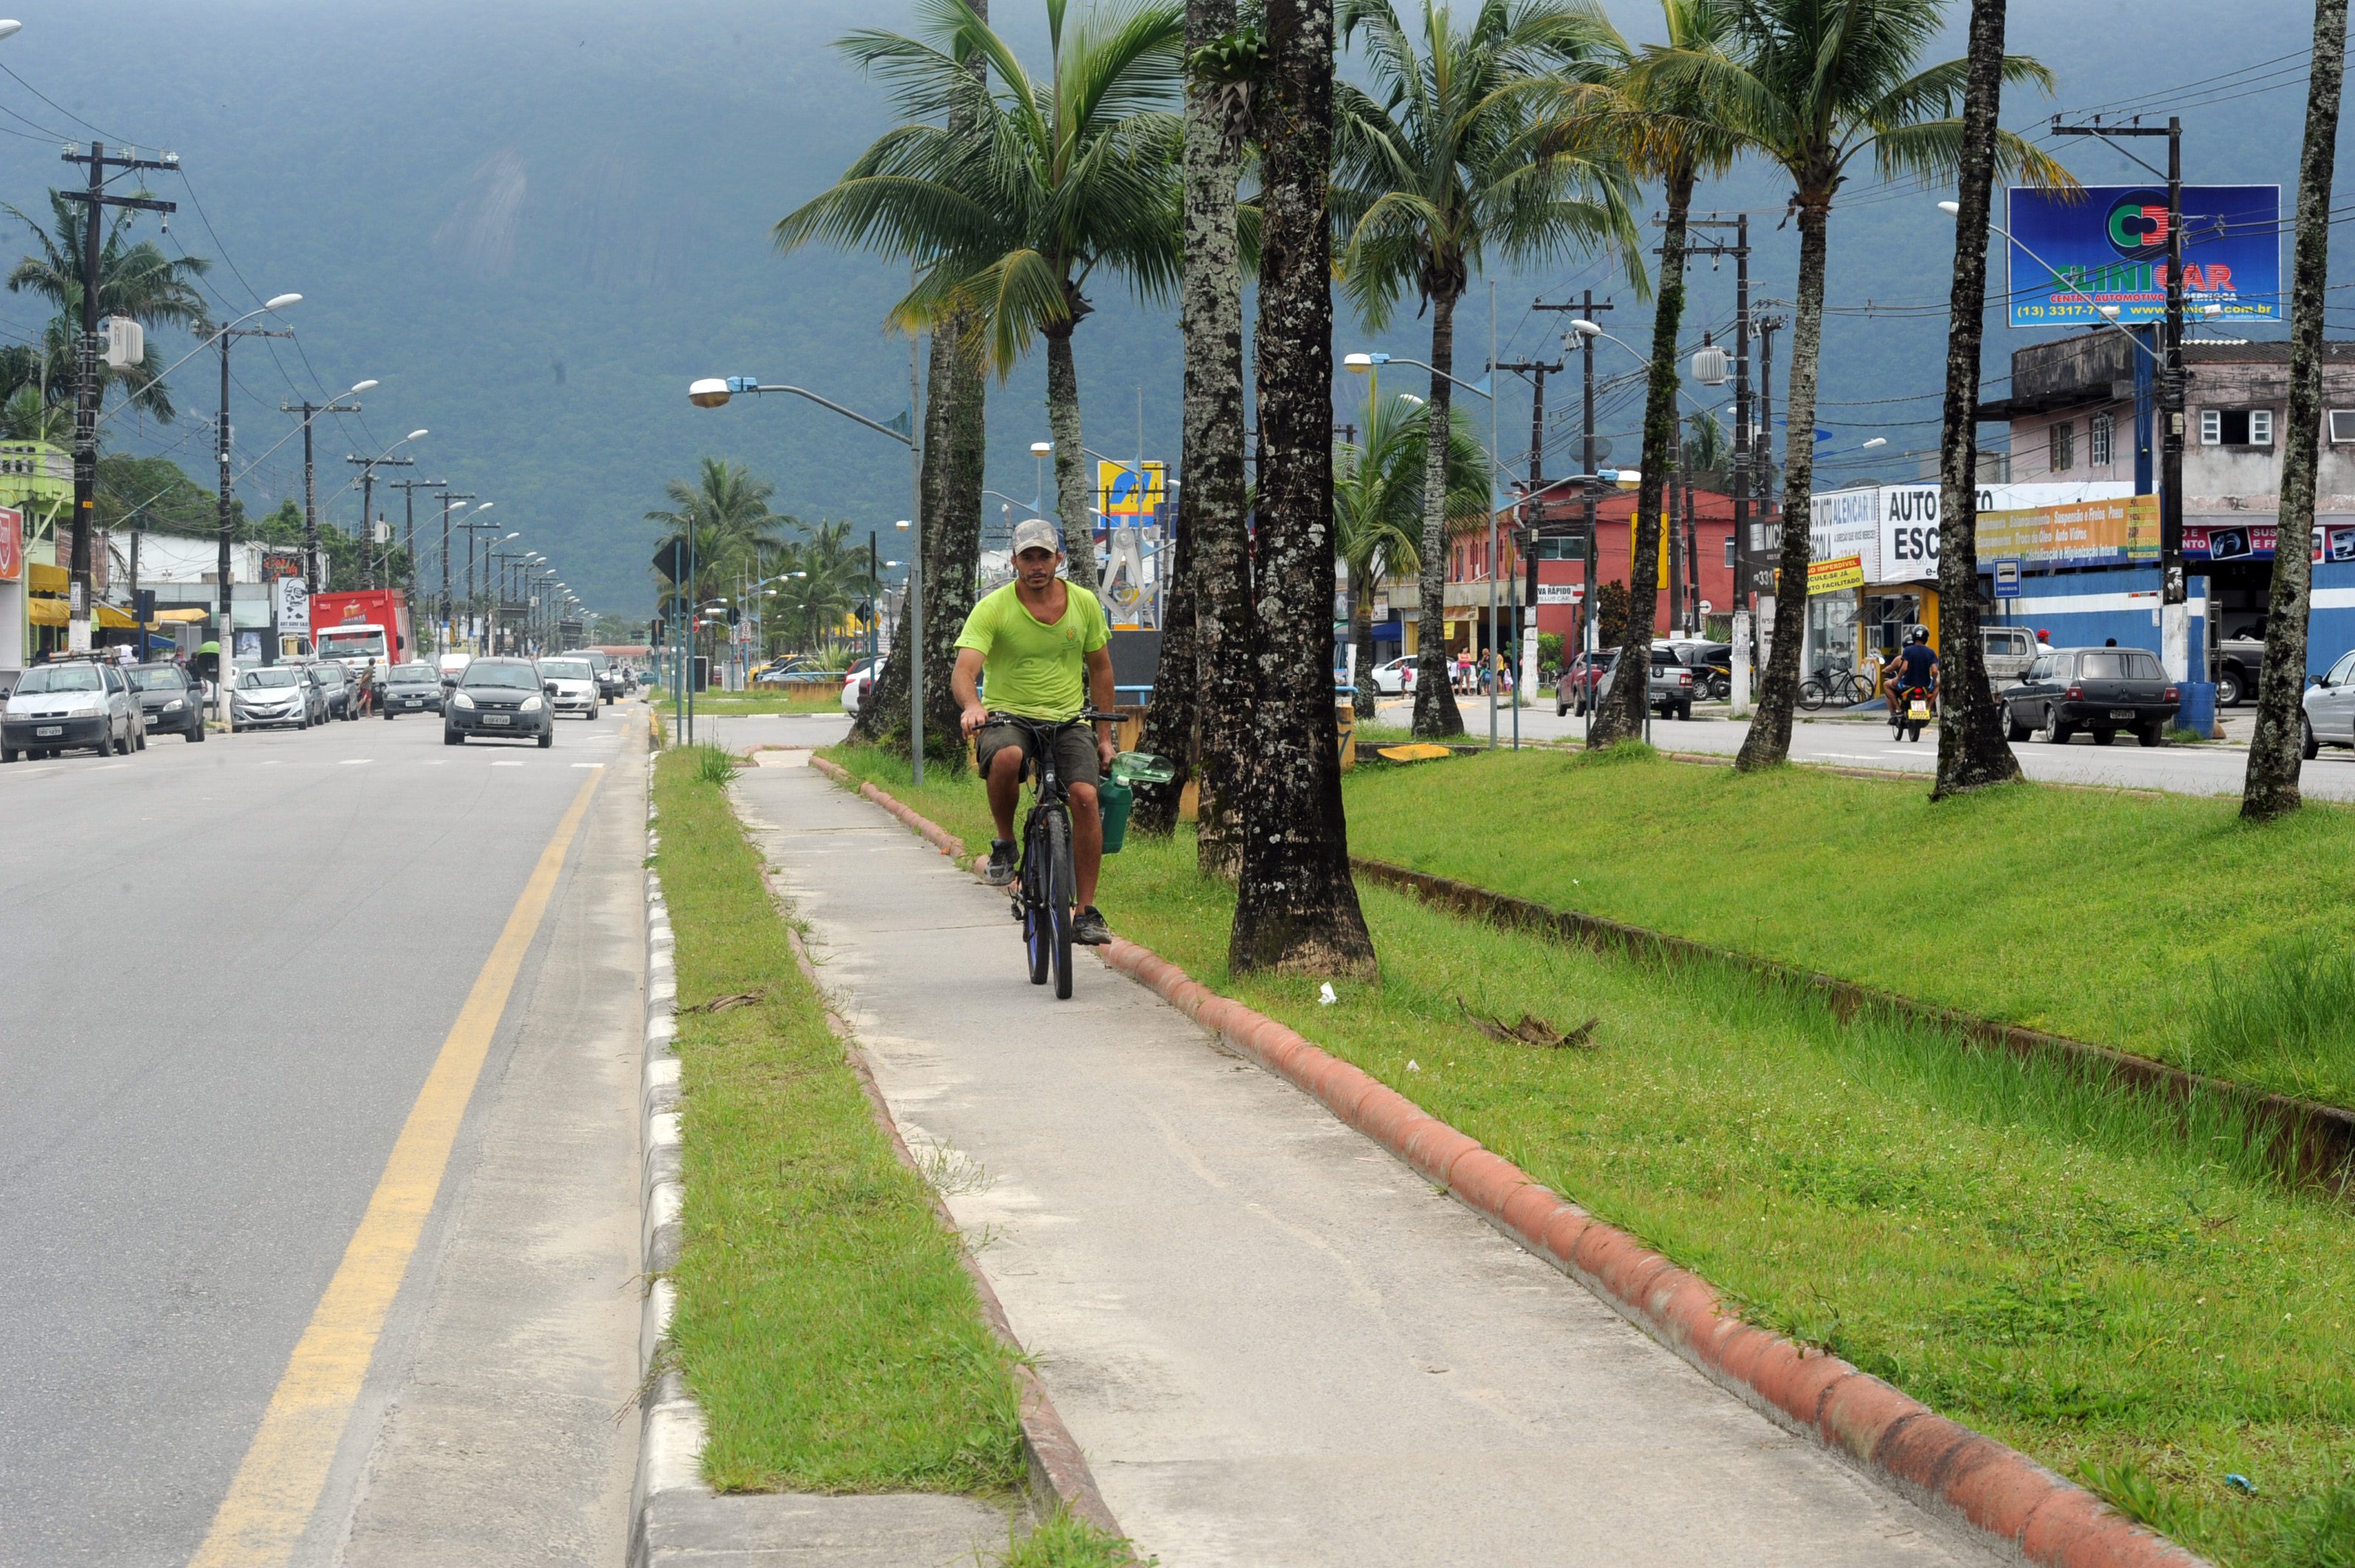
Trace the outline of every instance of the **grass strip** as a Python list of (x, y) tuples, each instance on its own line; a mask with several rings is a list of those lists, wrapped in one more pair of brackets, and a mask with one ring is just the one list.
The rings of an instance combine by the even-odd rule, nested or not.
[(1919, 781), (1882, 782), (1794, 768), (1753, 776), (1658, 759), (1526, 752), (1460, 757), (1415, 768), (1358, 770), (1346, 783), (1353, 851), (1520, 897), (1668, 932), (1992, 1018), (2114, 1047), (2268, 1090), (2355, 1107), (2355, 962), (2339, 955), (2355, 912), (2355, 816), (2320, 804), (2270, 827), (2243, 826), (2231, 799), (2012, 785), (1934, 805)]
[(708, 692), (697, 694), (695, 703), (698, 715), (730, 715), (791, 713), (841, 713), (840, 683), (829, 683), (822, 686), (762, 689), (746, 692)]
[[(1384, 971), (1376, 985), (1336, 984), (1337, 1004), (1319, 1006), (1316, 981), (1232, 977), (1224, 965), (1232, 892), (1194, 876), (1191, 837), (1183, 834), (1108, 859), (1102, 901), (1114, 925), (1212, 987), (1279, 1019), (1712, 1283), (1751, 1320), (1834, 1350), (1938, 1410), (2095, 1487), (2135, 1515), (2235, 1568), (2322, 1568), (2355, 1553), (2355, 1220), (2328, 1203), (2280, 1188), (2228, 1107), (2201, 1105), (2185, 1138), (2147, 1101), (1929, 1029), (1839, 1022), (1817, 999), (1717, 965), (1669, 972), (1469, 922), (1378, 888), (1360, 889)], [(974, 843), (987, 836), (986, 803), (969, 779), (910, 789), (904, 767), (867, 749), (827, 753)], [(1468, 1025), (1463, 1006), (1510, 1020), (1528, 1011), (1565, 1029), (1598, 1018), (1594, 1051), (1544, 1051), (1493, 1041)]]
[[(719, 1490), (870, 1491), (912, 1489), (1011, 1496), (1024, 1478), (1018, 1398), (1008, 1353), (988, 1328), (959, 1258), (959, 1240), (939, 1223), (924, 1184), (896, 1159), (826, 1020), (823, 1000), (800, 972), (762, 875), (762, 863), (723, 794), (728, 768), (710, 747), (669, 749), (656, 758), (655, 785), (662, 834), (656, 861), (675, 930), (683, 1111), (685, 1226), (673, 1333), (681, 1366), (708, 1422), (703, 1474)], [(699, 1009), (714, 998), (744, 995), (757, 999), (716, 1014)]]

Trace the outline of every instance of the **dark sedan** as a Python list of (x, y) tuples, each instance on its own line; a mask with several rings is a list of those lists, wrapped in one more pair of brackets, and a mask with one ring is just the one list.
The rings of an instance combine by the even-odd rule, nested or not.
[(2002, 692), (2008, 734), (2014, 742), (2031, 738), (2063, 745), (2081, 731), (2091, 732), (2095, 744), (2110, 744), (2119, 731), (2132, 732), (2142, 746), (2158, 747), (2179, 707), (2179, 689), (2167, 678), (2157, 655), (2147, 650), (2106, 646), (2056, 649), (2038, 656), (2020, 683)]
[(532, 660), (506, 657), (478, 657), (473, 660), (446, 697), (443, 713), (445, 744), (459, 745), (470, 738), (533, 739), (542, 749), (552, 745), (553, 716), (541, 677)]
[(402, 713), (442, 712), (445, 694), (437, 672), (430, 665), (413, 661), (378, 671), (376, 701), (383, 717), (389, 720)]
[(203, 685), (176, 663), (152, 663), (133, 666), (126, 671), (142, 705), (146, 731), (150, 735), (178, 733), (193, 743), (206, 740)]

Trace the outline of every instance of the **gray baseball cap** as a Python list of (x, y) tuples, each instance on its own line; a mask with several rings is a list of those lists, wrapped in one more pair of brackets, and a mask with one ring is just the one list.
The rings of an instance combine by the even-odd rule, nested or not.
[(1041, 518), (1033, 517), (1017, 524), (1011, 535), (1011, 551), (1018, 556), (1028, 549), (1044, 549), (1052, 553), (1061, 554), (1059, 536), (1054, 525)]

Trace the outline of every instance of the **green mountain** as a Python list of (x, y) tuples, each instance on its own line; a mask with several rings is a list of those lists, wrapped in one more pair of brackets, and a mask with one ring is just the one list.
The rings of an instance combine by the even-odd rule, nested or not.
[[(885, 531), (908, 507), (904, 449), (794, 399), (692, 411), (683, 390), (695, 376), (738, 373), (797, 383), (885, 420), (907, 403), (908, 346), (878, 326), (901, 280), (880, 259), (816, 251), (779, 258), (766, 238), (775, 218), (829, 181), (887, 123), (878, 95), (826, 47), (851, 27), (909, 25), (909, 0), (711, 0), (660, 6), (524, 0), (490, 5), (123, 0), (104, 6), (39, 6), (1, 51), (0, 197), (39, 212), (44, 188), (69, 176), (58, 144), (98, 135), (178, 154), (186, 176), (154, 176), (153, 192), (180, 204), (165, 241), (217, 260), (210, 281), (226, 313), (295, 290), (296, 343), (240, 342), (230, 413), (249, 514), (301, 493), (300, 445), (280, 404), (378, 379), (360, 415), (318, 422), (318, 489), (329, 518), (355, 527), (358, 502), (346, 462), (426, 426), (413, 471), (498, 502), (490, 518), (547, 554), (593, 607), (641, 614), (652, 600), (646, 565), (662, 482), (709, 452), (741, 460), (777, 482), (780, 506)], [(1933, 191), (1879, 191), (1861, 175), (1834, 220), (1833, 294), (1844, 311), (1827, 336), (1824, 421), (1849, 472), (1913, 473), (1908, 450), (1934, 444), (1951, 244)], [(2284, 0), (2251, 0), (2227, 30), (2208, 6), (2094, 1), (2013, 9), (2012, 43), (2060, 71), (2055, 107), (2073, 110), (2176, 86), (2304, 49), (2311, 12)], [(1178, 359), (1172, 313), (1134, 304), (1109, 281), (1077, 340), (1091, 446), (1120, 455), (1145, 446), (1174, 461)], [(2195, 179), (2291, 179), (2304, 100), (2296, 59), (2215, 88), (2187, 113), (2187, 166)], [(1498, 338), (1503, 358), (1551, 357), (1561, 320), (1527, 308), (1591, 284), (1618, 302), (1604, 325), (1638, 346), (1648, 340), (1646, 313), (1604, 266), (1566, 262), (1501, 278)], [(215, 365), (207, 354), (174, 377), (186, 417), (169, 428), (114, 420), (123, 449), (176, 458), (208, 486)], [(1753, 212), (1755, 297), (1788, 298), (1796, 258), (1777, 182), (1747, 170), (1703, 199)], [(1036, 493), (1028, 444), (1045, 433), (1035, 364), (994, 396), (990, 485), (1019, 498)], [(1732, 269), (1700, 266), (1694, 326), (1730, 320)], [(1343, 345), (1418, 353), (1422, 327), (1410, 308), (1381, 338), (1345, 325)], [(1508, 382), (1497, 416), (1508, 461), (1528, 448), (1528, 394)], [(1000, 20), (1036, 57), (1044, 53), (1038, 0), (996, 0)], [(1476, 284), (1459, 322), (1460, 358), (1476, 368), (1487, 339), (1486, 291)], [(1637, 392), (1605, 395), (1602, 425), (1631, 461)], [(22, 339), (41, 319), (29, 299), (0, 296), (0, 335)], [(1566, 385), (1549, 387), (1555, 472), (1569, 453)], [(2098, 150), (2077, 158), (2088, 178), (2123, 179), (2127, 165)], [(1998, 373), (2024, 334), (1995, 331), (1989, 370)], [(2008, 105), (2007, 123), (2034, 122), (2048, 109), (2023, 96)], [(1631, 361), (1606, 344), (1597, 369), (1617, 377)], [(1644, 11), (1614, 5), (1624, 27), (1642, 37)], [(1851, 451), (1874, 433), (1889, 443), (1868, 457)], [(1359, 392), (1342, 385), (1337, 419)]]

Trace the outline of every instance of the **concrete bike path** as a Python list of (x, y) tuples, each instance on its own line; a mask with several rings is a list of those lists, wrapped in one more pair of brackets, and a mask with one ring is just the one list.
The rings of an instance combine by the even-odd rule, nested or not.
[(1993, 1554), (1761, 1418), (1288, 1085), (1234, 1057), (1149, 990), (1089, 963), (1069, 1003), (1028, 984), (1007, 904), (883, 814), (805, 767), (759, 767), (739, 775), (735, 798), (811, 938), (823, 978), (864, 1043), (911, 1147), (938, 1151), (949, 1202), (1125, 1531), (1167, 1568), (1213, 1564), (1703, 1564), (1902, 1565), (1993, 1563)]

